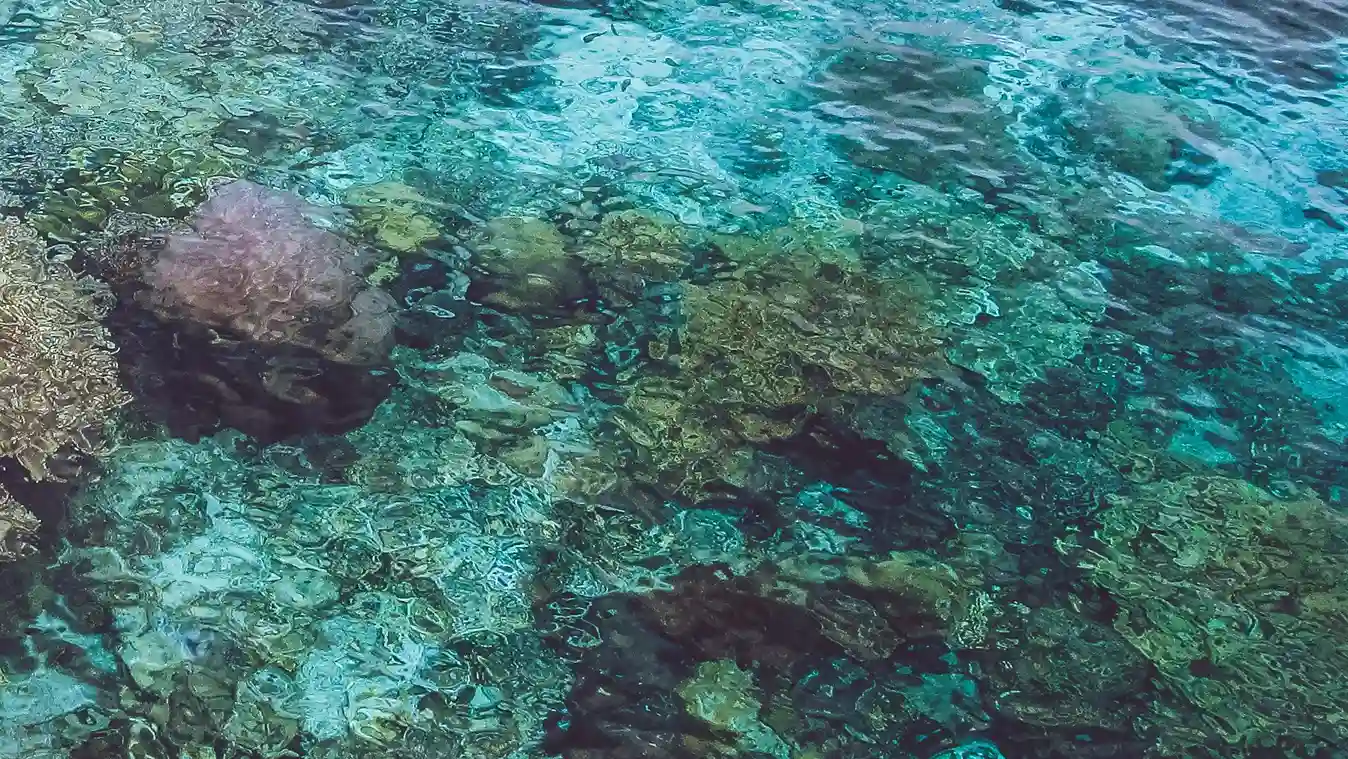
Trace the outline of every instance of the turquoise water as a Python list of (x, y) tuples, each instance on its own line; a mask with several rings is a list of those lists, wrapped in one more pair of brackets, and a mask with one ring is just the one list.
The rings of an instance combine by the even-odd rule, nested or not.
[(1348, 247), (1347, 7), (1339, 2), (810, 2), (338, 0), (0, 0), (0, 759), (729, 758), (1341, 757), (1348, 749), (1348, 453)]

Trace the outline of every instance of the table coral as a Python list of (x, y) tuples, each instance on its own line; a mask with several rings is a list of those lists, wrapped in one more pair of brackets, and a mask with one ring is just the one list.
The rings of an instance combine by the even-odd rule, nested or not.
[(17, 459), (35, 480), (52, 477), (47, 467), (49, 457), (72, 449), (92, 453), (111, 414), (130, 399), (120, 385), (113, 345), (100, 321), (109, 308), (107, 293), (101, 284), (75, 273), (63, 263), (48, 261), (35, 234), (12, 219), (0, 219), (0, 399), (0, 455)]

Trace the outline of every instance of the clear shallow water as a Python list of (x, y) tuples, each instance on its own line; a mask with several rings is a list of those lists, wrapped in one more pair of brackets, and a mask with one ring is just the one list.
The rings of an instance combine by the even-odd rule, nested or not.
[(864, 757), (1333, 757), (1344, 745), (1345, 370), (1343, 227), (1348, 221), (1342, 5), (734, 3), (19, 2), (0, 2), (0, 209), (0, 282), (3, 486), (0, 756), (5, 757)]

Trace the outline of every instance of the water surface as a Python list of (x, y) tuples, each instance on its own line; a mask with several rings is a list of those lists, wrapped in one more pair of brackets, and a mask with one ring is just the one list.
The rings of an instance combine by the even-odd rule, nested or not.
[(853, 757), (1335, 757), (1348, 748), (1346, 459), (1348, 138), (1344, 3), (763, 1), (505, 0), (0, 0), (0, 394), (0, 580), (0, 758), (80, 759)]

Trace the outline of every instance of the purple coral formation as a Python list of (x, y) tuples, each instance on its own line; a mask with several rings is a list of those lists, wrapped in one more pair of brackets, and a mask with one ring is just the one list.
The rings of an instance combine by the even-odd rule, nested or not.
[(390, 295), (367, 285), (361, 275), (373, 264), (361, 250), (338, 235), (313, 223), (325, 216), (323, 210), (290, 193), (283, 193), (240, 179), (221, 186), (197, 211), (191, 231), (173, 234), (145, 277), (150, 289), (148, 303), (159, 315), (221, 330), (242, 341), (265, 345), (310, 348), (329, 360), (347, 364), (371, 364), (385, 360), (392, 343), (396, 305)]
[(127, 219), (128, 230), (112, 235), (105, 255), (108, 278), (118, 283), (123, 304), (113, 317), (127, 381), (149, 414), (177, 435), (191, 439), (227, 425), (265, 442), (342, 432), (366, 422), (399, 379), (388, 363), (400, 310), (392, 296), (364, 280), (374, 261), (364, 250), (319, 224), (325, 212), (296, 196), (244, 181), (233, 181), (218, 187), (197, 211), (190, 225), (170, 228), (154, 220)]

